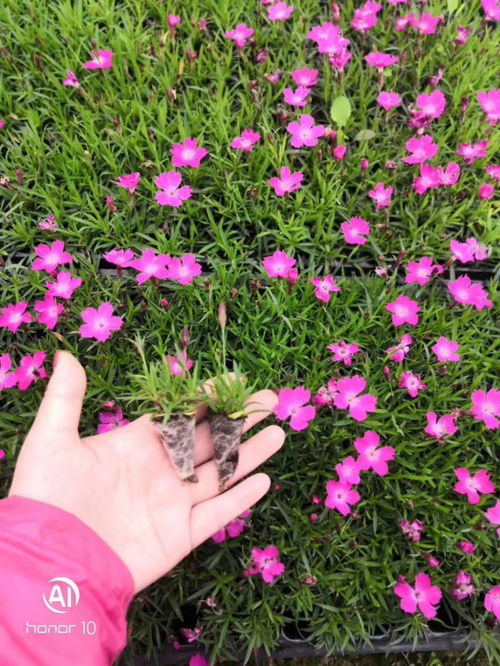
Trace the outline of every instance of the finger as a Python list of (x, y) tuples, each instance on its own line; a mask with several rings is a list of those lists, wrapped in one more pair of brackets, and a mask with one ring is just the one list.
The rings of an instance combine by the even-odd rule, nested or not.
[[(245, 420), (243, 426), (243, 433), (245, 433), (258, 423), (266, 418), (273, 412), (274, 408), (278, 401), (277, 395), (273, 392), (269, 390), (263, 390), (255, 393), (247, 400), (249, 414)], [(199, 465), (213, 457), (213, 448), (208, 421), (203, 421), (196, 426), (196, 438), (195, 465)]]
[[(197, 409), (195, 418), (197, 423), (201, 421), (207, 415), (208, 409), (208, 405), (204, 404)], [(211, 396), (213, 395), (213, 390), (214, 378), (210, 378), (203, 383), (202, 388), (206, 392)], [(227, 374), (233, 379), (235, 378), (235, 372), (231, 372)]]
[[(261, 431), (241, 445), (239, 449), (239, 458), (236, 470), (228, 485), (232, 486), (268, 459), (282, 447), (285, 438), (285, 434), (282, 428), (276, 425), (271, 425)], [(195, 469), (199, 480), (198, 484), (189, 484), (192, 494), (193, 504), (198, 504), (219, 494), (219, 482), (216, 463), (212, 460), (203, 464)]]
[(54, 371), (49, 381), (41, 404), (30, 432), (43, 429), (45, 433), (56, 432), (63, 430), (69, 430), (78, 432), (79, 423), (86, 387), (86, 374), (78, 360), (71, 353), (64, 351), (57, 351), (54, 360)]
[(267, 474), (255, 474), (222, 494), (205, 501), (193, 507), (190, 518), (191, 540), (194, 549), (261, 499), (269, 489), (271, 481)]

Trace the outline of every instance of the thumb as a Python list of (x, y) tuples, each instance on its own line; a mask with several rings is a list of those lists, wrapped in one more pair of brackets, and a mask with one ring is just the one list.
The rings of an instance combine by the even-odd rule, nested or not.
[(86, 386), (86, 375), (84, 369), (76, 358), (67, 351), (57, 351), (54, 358), (54, 370), (49, 382), (31, 430), (48, 431), (70, 430), (78, 432), (79, 422)]

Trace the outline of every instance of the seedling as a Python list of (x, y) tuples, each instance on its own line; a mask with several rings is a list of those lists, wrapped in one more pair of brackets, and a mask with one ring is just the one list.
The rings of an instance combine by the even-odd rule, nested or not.
[(235, 363), (234, 367), (233, 376), (226, 372), (220, 374), (212, 380), (210, 390), (204, 390), (204, 401), (209, 407), (208, 418), (214, 450), (214, 458), (217, 465), (220, 491), (224, 490), (227, 483), (234, 474), (239, 460), (239, 449), (241, 442), (243, 423), (248, 415), (249, 397), (253, 392), (254, 387), (248, 387), (246, 378)]
[(195, 415), (203, 397), (200, 391), (197, 364), (189, 374), (184, 366), (183, 375), (173, 375), (165, 359), (152, 362), (146, 360), (143, 341), (138, 339), (134, 342), (142, 359), (143, 373), (131, 375), (131, 382), (134, 392), (130, 398), (141, 402), (143, 406), (151, 411), (157, 424), (162, 443), (181, 479), (191, 482), (198, 482), (194, 469), (195, 443)]

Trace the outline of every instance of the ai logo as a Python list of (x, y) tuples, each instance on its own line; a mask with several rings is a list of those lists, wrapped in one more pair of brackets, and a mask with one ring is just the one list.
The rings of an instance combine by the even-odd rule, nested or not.
[(80, 598), (80, 592), (77, 584), (72, 579), (65, 577), (55, 577), (48, 582), (53, 584), (48, 598), (43, 593), (43, 600), (47, 608), (54, 613), (63, 614), (72, 608), (78, 605)]

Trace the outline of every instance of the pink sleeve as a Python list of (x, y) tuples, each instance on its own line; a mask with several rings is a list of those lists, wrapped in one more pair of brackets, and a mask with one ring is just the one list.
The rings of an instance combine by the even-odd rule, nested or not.
[(130, 571), (119, 557), (100, 536), (73, 514), (44, 502), (13, 495), (0, 501), (0, 658), (2, 666), (32, 666), (44, 664), (52, 666), (110, 666), (126, 646), (127, 638), (126, 614), (134, 593), (134, 584)]

